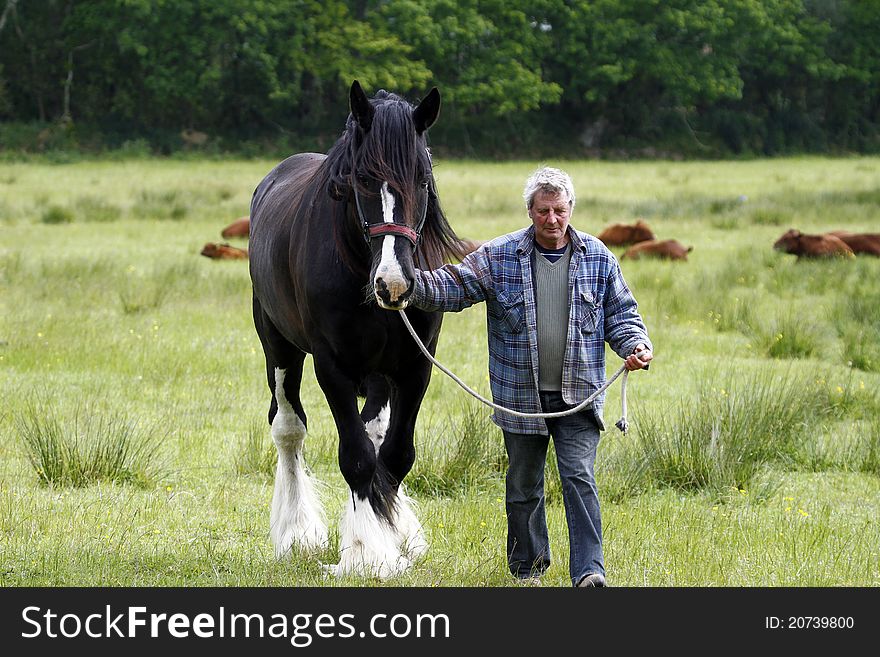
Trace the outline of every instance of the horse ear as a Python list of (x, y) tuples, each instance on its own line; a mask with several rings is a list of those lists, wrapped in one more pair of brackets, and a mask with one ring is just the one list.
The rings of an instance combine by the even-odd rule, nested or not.
[(435, 86), (413, 111), (413, 119), (417, 131), (420, 135), (427, 130), (436, 120), (439, 114), (440, 106), (440, 92)]
[(374, 109), (370, 103), (358, 80), (354, 80), (350, 90), (350, 108), (352, 114), (361, 128), (365, 133), (370, 130), (374, 113)]

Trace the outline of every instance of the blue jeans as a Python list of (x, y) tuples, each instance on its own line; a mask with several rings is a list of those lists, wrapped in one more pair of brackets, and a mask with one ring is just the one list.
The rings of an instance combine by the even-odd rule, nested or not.
[[(588, 573), (605, 574), (598, 492), (594, 474), (594, 465), (600, 433), (591, 409), (572, 415), (546, 420), (551, 436), (503, 432), (509, 461), (506, 479), (506, 508), (508, 523), (507, 553), (510, 571), (515, 577), (524, 578), (543, 573), (550, 565), (550, 550), (545, 510), (544, 471), (550, 436), (554, 442), (568, 528), (570, 549), (569, 573), (574, 586)], [(544, 413), (570, 409), (559, 392), (540, 392)]]

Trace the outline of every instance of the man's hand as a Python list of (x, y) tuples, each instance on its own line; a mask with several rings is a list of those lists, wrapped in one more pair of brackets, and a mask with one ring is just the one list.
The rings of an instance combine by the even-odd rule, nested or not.
[(648, 350), (645, 344), (641, 343), (635, 347), (633, 354), (632, 354), (626, 358), (625, 363), (627, 370), (632, 371), (644, 368), (653, 358), (652, 351)]

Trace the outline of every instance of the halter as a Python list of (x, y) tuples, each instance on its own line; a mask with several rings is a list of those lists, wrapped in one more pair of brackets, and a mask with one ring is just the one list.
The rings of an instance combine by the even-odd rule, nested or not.
[(352, 184), (354, 192), (358, 216), (362, 226), (365, 240), (369, 244), (372, 238), (384, 235), (398, 235), (404, 237), (412, 243), (414, 249), (417, 247), (427, 214), (428, 205), (427, 201), (421, 218), (415, 230), (406, 225), (390, 222), (369, 223), (366, 218), (363, 212), (358, 191), (357, 184)]

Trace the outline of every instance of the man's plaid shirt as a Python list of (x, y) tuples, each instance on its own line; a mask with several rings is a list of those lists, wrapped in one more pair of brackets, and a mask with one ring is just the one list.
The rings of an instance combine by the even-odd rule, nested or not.
[[(411, 303), (420, 308), (433, 311), (459, 311), (481, 301), (487, 301), (487, 314), (490, 385), (494, 403), (522, 412), (539, 413), (541, 409), (538, 391), (538, 358), (535, 302), (531, 263), (534, 246), (534, 226), (529, 227), (487, 242), (456, 265), (450, 264), (432, 271), (417, 271)], [(568, 327), (568, 342), (563, 362), (562, 396), (567, 403), (575, 405), (590, 395), (605, 383), (605, 340), (622, 359), (631, 354), (640, 342), (653, 349), (635, 300), (624, 280), (617, 260), (601, 241), (569, 226), (568, 233), (572, 247), (569, 281), (570, 309)], [(543, 419), (521, 418), (497, 410), (491, 419), (505, 431), (525, 434), (548, 434), (547, 425)], [(602, 428), (603, 393), (593, 404), (596, 419)]]

